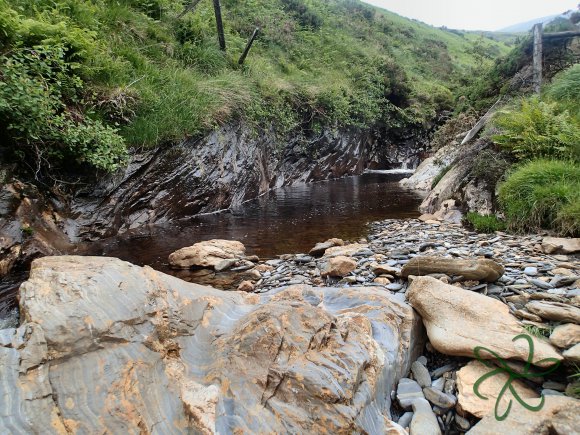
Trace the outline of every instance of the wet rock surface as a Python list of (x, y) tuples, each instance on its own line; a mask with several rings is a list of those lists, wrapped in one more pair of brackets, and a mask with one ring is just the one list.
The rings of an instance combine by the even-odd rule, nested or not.
[(366, 169), (396, 166), (402, 162), (412, 165), (417, 161), (418, 147), (410, 142), (402, 146), (387, 147), (385, 142), (391, 142), (387, 138), (379, 140), (366, 130), (325, 130), (313, 137), (278, 138), (271, 132), (258, 134), (242, 124), (224, 125), (204, 138), (187, 140), (180, 144), (133, 154), (129, 165), (123, 173), (104, 180), (86, 192), (79, 192), (72, 207), (81, 225), (77, 233), (84, 238), (100, 238), (145, 225), (168, 222), (181, 218), (214, 211), (238, 205), (271, 189), (296, 183), (338, 178), (348, 175), (360, 174)]
[[(531, 401), (543, 394), (549, 407), (532, 426), (527, 421), (522, 433), (577, 433), (570, 429), (570, 417), (552, 398), (566, 399), (571, 410), (576, 408), (578, 384), (568, 375), (579, 360), (575, 314), (580, 305), (580, 263), (574, 254), (544, 254), (541, 236), (515, 236), (502, 233), (476, 234), (454, 224), (430, 220), (389, 220), (373, 223), (367, 239), (319, 246), (312, 254), (291, 254), (268, 260), (245, 257), (242, 264), (179, 273), (204, 273), (210, 284), (217, 279), (229, 293), (189, 284), (147, 268), (127, 267), (137, 270), (140, 297), (148, 303), (130, 309), (130, 319), (98, 324), (93, 318), (107, 315), (88, 311), (95, 301), (76, 308), (71, 330), (61, 331), (64, 318), (47, 320), (54, 291), (46, 282), (68, 282), (82, 298), (111, 297), (89, 289), (104, 284), (121, 303), (131, 284), (119, 285), (117, 273), (110, 271), (87, 286), (73, 286), (77, 278), (41, 276), (33, 287), (23, 287), (22, 310), (43, 321), (27, 316), (23, 325), (39, 325), (43, 336), (33, 342), (46, 344), (45, 370), (52, 374), (52, 360), (69, 360), (62, 355), (83, 352), (70, 360), (88, 361), (106, 350), (138, 346), (132, 355), (111, 357), (110, 364), (126, 364), (133, 358), (139, 358), (142, 346), (154, 354), (142, 359), (146, 367), (162, 365), (162, 373), (146, 374), (138, 379), (162, 379), (156, 390), (130, 392), (138, 401), (170, 392), (172, 404), (185, 413), (177, 417), (198, 431), (251, 429), (254, 421), (253, 406), (266, 406), (268, 411), (258, 413), (272, 430), (329, 430), (312, 415), (321, 415), (334, 428), (348, 431), (369, 430), (399, 434), (406, 426), (411, 434), (434, 433), (498, 433), (492, 406), (501, 377), (485, 380), (480, 389), (492, 398), (483, 404), (473, 393), (473, 384), (484, 372), (474, 360), (473, 348), (478, 345), (493, 349), (503, 358), (527, 360), (527, 344), (511, 341), (519, 333), (531, 334), (535, 345), (534, 362), (547, 357), (562, 360), (562, 368), (554, 375), (529, 377), (520, 393)], [(426, 277), (403, 273), (415, 259), (428, 257), (470, 271), (469, 263), (490, 260), (504, 270), (494, 281), (483, 275), (468, 280), (459, 272), (433, 271)], [(74, 411), (59, 409), (63, 404), (39, 403), (46, 415), (65, 415), (74, 421)], [(350, 264), (339, 276), (322, 274), (326, 265), (332, 259)], [(192, 363), (187, 361), (199, 350), (191, 340), (204, 339), (219, 334)], [(8, 330), (0, 341), (4, 349), (16, 349), (12, 343), (23, 330)], [(12, 372), (4, 377), (11, 388), (30, 381)], [(377, 349), (387, 356), (406, 355), (388, 370)], [(424, 348), (418, 341), (419, 322), (425, 325), (430, 340)], [(135, 406), (144, 425), (158, 417), (148, 417), (143, 404)], [(525, 363), (508, 360), (510, 369), (522, 374)], [(411, 311), (407, 299), (421, 315), (408, 324)], [(178, 372), (167, 371), (171, 358), (178, 358)], [(350, 375), (334, 372), (331, 366), (343, 364)], [(501, 433), (518, 433), (514, 426), (501, 426)], [(354, 372), (365, 373), (362, 383), (353, 380)], [(35, 311), (34, 305), (48, 298), (45, 308)], [(197, 312), (194, 308), (207, 303), (212, 307)], [(515, 421), (520, 421), (520, 410), (514, 408)], [(189, 310), (195, 310), (195, 321), (190, 321)], [(303, 349), (303, 334), (311, 344)], [(14, 354), (17, 362), (30, 357)], [(385, 354), (385, 345), (398, 347)], [(201, 372), (193, 369), (199, 363), (205, 367)], [(224, 384), (234, 385), (224, 393)], [(392, 307), (382, 314), (384, 304)], [(59, 294), (59, 301), (71, 299)], [(381, 418), (375, 411), (378, 402)]]
[(380, 289), (363, 287), (346, 289), (293, 286), (274, 290), (264, 295), (222, 291), (185, 282), (167, 275), (108, 257), (46, 257), (33, 263), (30, 279), (21, 286), (22, 325), (17, 329), (7, 329), (0, 332), (0, 397), (9, 397), (9, 406), (3, 406), (0, 432), (57, 433), (143, 432), (148, 433), (249, 433), (264, 432), (402, 433), (390, 420), (391, 391), (423, 349), (421, 322), (409, 305)]

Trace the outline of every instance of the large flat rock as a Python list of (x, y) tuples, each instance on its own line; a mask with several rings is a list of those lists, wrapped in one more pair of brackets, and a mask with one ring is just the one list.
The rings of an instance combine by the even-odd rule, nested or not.
[(413, 257), (408, 263), (403, 266), (401, 273), (403, 277), (407, 277), (411, 275), (421, 276), (438, 273), (443, 273), (452, 276), (462, 277), (466, 280), (472, 280), (493, 282), (500, 278), (505, 272), (504, 267), (490, 259), (472, 259), (468, 260), (430, 256)]
[(0, 398), (10, 405), (1, 407), (0, 433), (248, 433), (350, 433), (354, 432), (385, 433), (393, 426), (389, 421), (390, 395), (399, 378), (405, 375), (422, 348), (422, 325), (410, 306), (379, 289), (365, 288), (336, 289), (295, 286), (259, 295), (240, 292), (226, 292), (181, 281), (173, 277), (110, 257), (46, 257), (33, 262), (30, 279), (21, 286), (20, 303), (24, 322), (20, 328), (0, 332)]
[(580, 412), (580, 400), (562, 396), (545, 396), (544, 406), (538, 411), (531, 411), (521, 407), (515, 407), (504, 421), (498, 421), (493, 414), (487, 415), (466, 434), (470, 435), (553, 435), (580, 435), (580, 427), (578, 423), (578, 416)]
[[(408, 301), (422, 317), (430, 342), (439, 352), (449, 355), (474, 357), (474, 349), (478, 346), (482, 346), (495, 352), (504, 359), (514, 359), (526, 361), (529, 354), (528, 343), (522, 339), (512, 341), (517, 335), (527, 333), (515, 317), (510, 314), (508, 306), (497, 300), (483, 295), (446, 284), (431, 277), (415, 277), (407, 293)], [(562, 357), (550, 343), (532, 336), (534, 347), (534, 362), (547, 358), (562, 360)], [(487, 352), (483, 351), (480, 355), (484, 358), (494, 358)]]

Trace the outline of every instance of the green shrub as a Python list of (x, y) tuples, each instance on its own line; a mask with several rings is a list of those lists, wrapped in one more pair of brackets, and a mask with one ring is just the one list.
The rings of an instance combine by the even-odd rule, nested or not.
[(431, 189), (434, 189), (441, 180), (447, 173), (451, 168), (452, 166), (450, 165), (446, 165), (448, 166), (443, 167), (438, 174), (433, 180), (431, 185)]
[(96, 168), (111, 171), (116, 169), (126, 158), (126, 151), (123, 140), (112, 127), (103, 125), (101, 121), (93, 119), (73, 108), (80, 102), (79, 93), (83, 85), (80, 78), (71, 72), (71, 67), (65, 60), (65, 48), (61, 46), (37, 46), (33, 49), (13, 49), (9, 55), (0, 56), (0, 130), (6, 134), (15, 147), (15, 154), (30, 165), (33, 161), (36, 168), (53, 165), (65, 161), (89, 164)]
[(580, 231), (580, 222), (578, 218), (580, 198), (580, 165), (567, 161), (543, 160), (536, 160), (523, 164), (510, 174), (505, 182), (500, 185), (499, 192), (499, 200), (506, 217), (508, 228), (517, 231), (551, 229), (563, 235), (578, 235)]
[(473, 212), (469, 212), (466, 216), (466, 220), (477, 232), (482, 233), (492, 233), (498, 231), (504, 231), (506, 228), (506, 224), (495, 216), (493, 215), (482, 215)]
[(518, 159), (556, 158), (561, 159), (580, 158), (580, 125), (566, 111), (559, 113), (558, 103), (543, 102), (534, 97), (529, 99), (522, 100), (520, 106), (510, 111), (503, 111), (497, 114), (494, 121), (495, 126), (500, 129), (500, 133), (492, 137), (495, 142), (509, 151)]

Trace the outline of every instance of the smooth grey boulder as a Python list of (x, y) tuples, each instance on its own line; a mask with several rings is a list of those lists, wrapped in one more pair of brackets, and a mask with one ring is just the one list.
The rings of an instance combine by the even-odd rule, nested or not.
[(23, 326), (0, 332), (0, 400), (0, 433), (258, 433), (313, 433), (342, 431), (384, 433), (389, 428), (390, 392), (421, 352), (423, 335), (419, 318), (409, 306), (381, 290), (370, 288), (313, 288), (302, 285), (279, 289), (262, 295), (222, 291), (185, 282), (159, 272), (109, 257), (45, 257), (33, 262), (30, 277), (19, 289)]

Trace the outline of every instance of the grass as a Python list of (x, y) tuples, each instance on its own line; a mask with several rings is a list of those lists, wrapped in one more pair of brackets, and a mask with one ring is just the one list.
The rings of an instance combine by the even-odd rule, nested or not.
[(448, 165), (444, 167), (443, 167), (437, 175), (433, 180), (431, 185), (431, 189), (434, 189), (441, 180), (449, 171), (452, 167), (452, 165)]
[(524, 328), (529, 335), (539, 338), (549, 338), (549, 337), (553, 330), (553, 328), (543, 328), (533, 325), (523, 325)]
[[(15, 0), (8, 2), (0, 0), (0, 22), (6, 35), (5, 53), (12, 44), (51, 44), (56, 41), (70, 47), (80, 40), (84, 45), (74, 55), (75, 70), (84, 82), (83, 100), (76, 110), (92, 110), (105, 121), (118, 127), (128, 146), (150, 146), (201, 134), (233, 119), (242, 119), (259, 127), (275, 126), (277, 131), (283, 132), (298, 128), (315, 129), (325, 126), (381, 126), (392, 129), (428, 125), (439, 110), (452, 107), (461, 89), (474, 78), (476, 72), (509, 50), (508, 45), (479, 34), (437, 29), (352, 0), (222, 0), (228, 50), (223, 54), (217, 46), (212, 3), (202, 1), (194, 12), (177, 19), (184, 2), (175, 0), (57, 0), (51, 1)], [(261, 26), (262, 32), (243, 67), (236, 64), (248, 37), (256, 26)]]
[(466, 221), (479, 233), (493, 233), (497, 231), (504, 231), (506, 228), (506, 224), (495, 215), (481, 215), (477, 213), (469, 212), (466, 216)]
[(506, 217), (508, 228), (516, 232), (550, 229), (560, 234), (570, 236), (578, 236), (580, 232), (580, 165), (572, 161), (542, 160), (535, 160), (517, 167), (499, 187), (499, 200)]

